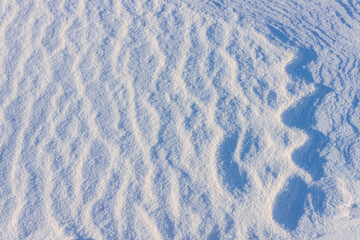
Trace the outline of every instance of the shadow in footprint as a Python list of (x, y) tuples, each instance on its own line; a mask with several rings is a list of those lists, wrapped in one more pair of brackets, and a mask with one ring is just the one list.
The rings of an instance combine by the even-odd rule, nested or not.
[[(293, 152), (292, 157), (295, 164), (306, 171), (312, 176), (313, 180), (319, 180), (324, 174), (323, 166), (325, 163), (325, 159), (320, 156), (320, 152), (328, 142), (326, 136), (312, 127), (316, 124), (315, 113), (317, 108), (331, 89), (321, 84), (315, 84), (316, 90), (312, 95), (305, 97), (295, 106), (288, 109), (282, 115), (282, 120), (284, 124), (290, 127), (294, 127), (305, 131), (309, 138), (305, 144)], [(301, 47), (298, 51), (296, 58), (286, 67), (286, 71), (291, 77), (294, 83), (303, 82), (309, 84), (314, 82), (311, 72), (307, 67), (309, 63), (314, 61), (318, 58), (316, 52), (311, 48), (307, 48)], [(288, 91), (292, 91), (291, 86)]]
[(288, 180), (286, 185), (282, 191), (277, 195), (273, 209), (273, 219), (284, 228), (291, 231), (295, 230), (297, 227), (300, 219), (305, 212), (304, 207), (306, 197), (308, 192), (308, 188), (305, 182), (300, 178), (300, 177), (296, 176), (289, 179)]
[(307, 84), (315, 82), (310, 71), (307, 67), (309, 63), (315, 61), (318, 57), (315, 51), (311, 48), (306, 48), (302, 47), (300, 48), (299, 48), (296, 56), (292, 62), (288, 65), (286, 67), (286, 71), (291, 77), (294, 82), (298, 82), (305, 81), (306, 85)]
[(323, 177), (324, 171), (323, 166), (326, 160), (320, 156), (320, 152), (328, 142), (328, 138), (318, 131), (313, 129), (312, 127), (316, 122), (314, 115), (317, 107), (321, 102), (325, 96), (330, 90), (329, 88), (318, 85), (316, 91), (310, 96), (303, 98), (296, 106), (289, 109), (282, 114), (282, 121), (288, 126), (304, 130), (309, 137), (306, 143), (292, 153), (292, 159), (296, 165), (305, 170), (312, 176), (313, 180), (318, 180)]
[(309, 192), (311, 196), (311, 201), (315, 212), (321, 216), (325, 211), (326, 195), (324, 191), (319, 187), (311, 187), (309, 191)]
[(218, 161), (218, 172), (223, 181), (224, 184), (228, 190), (230, 192), (234, 195), (237, 195), (239, 191), (243, 191), (245, 186), (248, 182), (247, 173), (245, 170), (241, 170), (238, 165), (234, 160), (234, 154), (237, 144), (239, 137), (238, 131), (234, 133), (229, 134), (225, 137), (222, 143), (219, 148), (217, 155)]

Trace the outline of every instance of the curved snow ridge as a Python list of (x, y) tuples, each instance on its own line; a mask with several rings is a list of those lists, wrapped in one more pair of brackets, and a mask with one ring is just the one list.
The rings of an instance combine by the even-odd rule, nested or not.
[[(334, 235), (343, 230), (356, 229), (360, 202), (358, 197), (359, 120), (359, 49), (357, 45), (359, 7), (352, 1), (325, 1), (316, 3), (307, 1), (163, 1), (16, 1), (6, 0), (0, 2), (0, 31), (4, 39), (0, 46), (0, 239), (271, 239), (288, 238), (303, 239)], [(334, 224), (339, 230), (329, 229)]]
[[(320, 105), (325, 95), (329, 93), (331, 89), (320, 84), (315, 84), (315, 91), (310, 95), (303, 98), (295, 105), (285, 111), (282, 115), (282, 121), (288, 126), (297, 128), (303, 130), (309, 137), (306, 143), (300, 148), (293, 152), (292, 158), (295, 164), (304, 169), (309, 173), (314, 181), (318, 180), (324, 176), (324, 168), (325, 160), (319, 156), (319, 153), (329, 140), (319, 131), (313, 129), (312, 126), (316, 124), (315, 113), (318, 105)], [(314, 83), (311, 72), (307, 69), (307, 65), (311, 62), (316, 60), (317, 56), (313, 49), (303, 49), (298, 50), (297, 56), (293, 62), (287, 66), (287, 72), (291, 77), (294, 82), (294, 85), (303, 83), (310, 84)], [(288, 91), (293, 91), (290, 87)]]
[[(304, 210), (298, 217), (298, 223), (288, 224), (284, 220), (288, 216), (284, 213), (281, 221), (275, 205), (273, 215), (279, 217), (277, 221), (287, 229), (293, 231), (294, 236), (298, 236), (300, 229), (313, 227), (314, 235), (317, 229), (313, 224), (323, 218), (332, 223), (336, 221), (334, 215), (341, 215), (348, 216), (352, 210), (351, 206), (359, 201), (357, 198), (350, 198), (343, 193), (355, 189), (356, 177), (349, 177), (355, 175), (357, 171), (353, 161), (354, 157), (357, 153), (354, 149), (360, 137), (352, 114), (357, 106), (356, 96), (359, 86), (353, 81), (359, 77), (359, 72), (357, 56), (359, 56), (358, 48), (354, 49), (352, 44), (347, 44), (358, 30), (353, 22), (348, 28), (352, 29), (347, 37), (345, 36), (336, 42), (318, 38), (319, 34), (324, 34), (319, 29), (311, 33), (320, 40), (317, 44), (313, 44), (311, 48), (307, 47), (300, 47), (300, 59), (286, 69), (296, 83), (301, 81), (315, 85), (315, 91), (303, 99), (296, 105), (284, 112), (282, 117), (285, 124), (303, 130), (309, 137), (306, 143), (291, 155), (296, 165), (305, 170), (311, 175), (313, 181), (306, 181), (308, 190), (303, 192), (307, 200), (294, 204), (293, 209), (299, 208)], [(310, 46), (311, 40), (299, 44), (299, 40), (292, 37), (295, 32), (300, 33), (306, 29), (291, 31), (282, 24), (273, 23), (275, 27), (270, 27), (271, 37), (281, 43), (292, 47), (303, 46)], [(325, 181), (344, 181), (348, 184), (342, 185), (342, 189), (335, 188), (327, 188)], [(353, 223), (347, 218), (335, 224), (345, 231)], [(279, 193), (278, 199), (285, 195), (287, 187)], [(337, 232), (331, 229), (322, 230), (324, 234), (332, 232)], [(338, 213), (331, 212), (334, 205), (338, 209)], [(334, 18), (330, 22), (340, 21), (339, 18)], [(335, 30), (340, 32), (336, 35), (340, 36), (341, 27)], [(335, 37), (334, 31), (328, 33)], [(342, 200), (334, 200), (334, 196)], [(295, 214), (289, 210), (287, 214)], [(328, 47), (324, 47), (325, 41)], [(290, 178), (287, 184), (290, 184)]]
[[(230, 12), (234, 12), (240, 23), (251, 25), (276, 45), (284, 46), (298, 52), (298, 60), (294, 59), (294, 64), (287, 67), (287, 71), (294, 81), (288, 89), (295, 93), (303, 86), (300, 82), (310, 83), (315, 89), (296, 104), (283, 113), (282, 119), (288, 126), (306, 133), (308, 139), (302, 147), (298, 146), (291, 156), (296, 165), (307, 172), (301, 179), (307, 183), (306, 200), (297, 207), (305, 209), (305, 213), (298, 218), (299, 222), (291, 226), (293, 236), (300, 238), (302, 233), (309, 237), (318, 237), (316, 233), (321, 232), (318, 236), (330, 237), (337, 234), (335, 228), (321, 228), (324, 219), (334, 224), (347, 233), (352, 230), (347, 226), (354, 226), (349, 214), (352, 210), (352, 204), (358, 205), (359, 199), (356, 192), (358, 185), (358, 165), (355, 159), (359, 158), (359, 153), (356, 149), (359, 145), (359, 125), (357, 120), (359, 87), (358, 81), (360, 74), (358, 39), (359, 31), (358, 22), (360, 18), (359, 5), (352, 1), (331, 1), (312, 3), (305, 1), (274, 1), (270, 2), (256, 1), (225, 1), (188, 1), (195, 10), (207, 14), (229, 20)], [(346, 182), (341, 190), (336, 184), (333, 188), (326, 187), (328, 181), (333, 182), (342, 181)], [(348, 199), (342, 192), (352, 191), (352, 197)], [(336, 216), (349, 216), (337, 221)], [(338, 210), (337, 214), (332, 211), (333, 206)], [(334, 17), (323, 17), (330, 13)], [(309, 190), (313, 186), (318, 186), (313, 190)]]
[[(304, 144), (298, 148), (294, 150), (291, 156), (294, 163), (299, 167), (305, 170), (311, 177), (311, 182), (307, 181), (296, 175), (289, 178), (282, 190), (278, 193), (273, 208), (273, 219), (287, 230), (294, 231), (298, 227), (299, 221), (305, 212), (307, 199), (312, 199), (312, 207), (316, 213), (324, 213), (325, 193), (321, 188), (311, 186), (325, 176), (324, 171), (325, 159), (319, 155), (320, 151), (324, 148), (329, 141), (321, 132), (311, 128), (316, 122), (314, 113), (323, 99), (331, 90), (323, 85), (317, 84), (314, 91), (307, 96), (303, 97), (293, 106), (285, 110), (282, 114), (282, 121), (289, 127), (300, 129), (308, 135), (308, 138)], [(311, 49), (300, 48), (296, 56), (291, 63), (287, 65), (286, 69), (293, 82), (287, 89), (291, 92), (296, 91), (293, 86), (305, 84), (314, 84), (312, 75), (308, 68), (309, 63), (316, 60), (316, 53)], [(276, 37), (283, 41), (285, 39), (280, 37), (276, 33)]]

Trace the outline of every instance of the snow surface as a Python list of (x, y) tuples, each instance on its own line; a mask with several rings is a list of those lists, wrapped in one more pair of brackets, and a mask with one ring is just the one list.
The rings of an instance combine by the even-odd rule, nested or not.
[(0, 0), (0, 239), (264, 239), (360, 239), (360, 0), (289, 0), (285, 1), (245, 0), (168, 0)]

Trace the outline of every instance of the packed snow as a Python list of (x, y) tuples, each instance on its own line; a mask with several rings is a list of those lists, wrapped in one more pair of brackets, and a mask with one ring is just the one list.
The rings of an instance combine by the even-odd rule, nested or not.
[(0, 240), (25, 239), (88, 239), (245, 239), (360, 239), (360, 0), (273, 0), (63, 0), (0, 0)]

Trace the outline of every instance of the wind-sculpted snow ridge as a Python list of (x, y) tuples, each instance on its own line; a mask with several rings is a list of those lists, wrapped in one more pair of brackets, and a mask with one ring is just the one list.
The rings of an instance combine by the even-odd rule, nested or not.
[(356, 239), (360, 234), (359, 164), (360, 154), (360, 83), (360, 39), (360, 5), (355, 1), (224, 1), (73, 1), (69, 0), (19, 1), (4, 0), (0, 2), (0, 226), (0, 239), (316, 239), (332, 239), (340, 236), (346, 239)]

